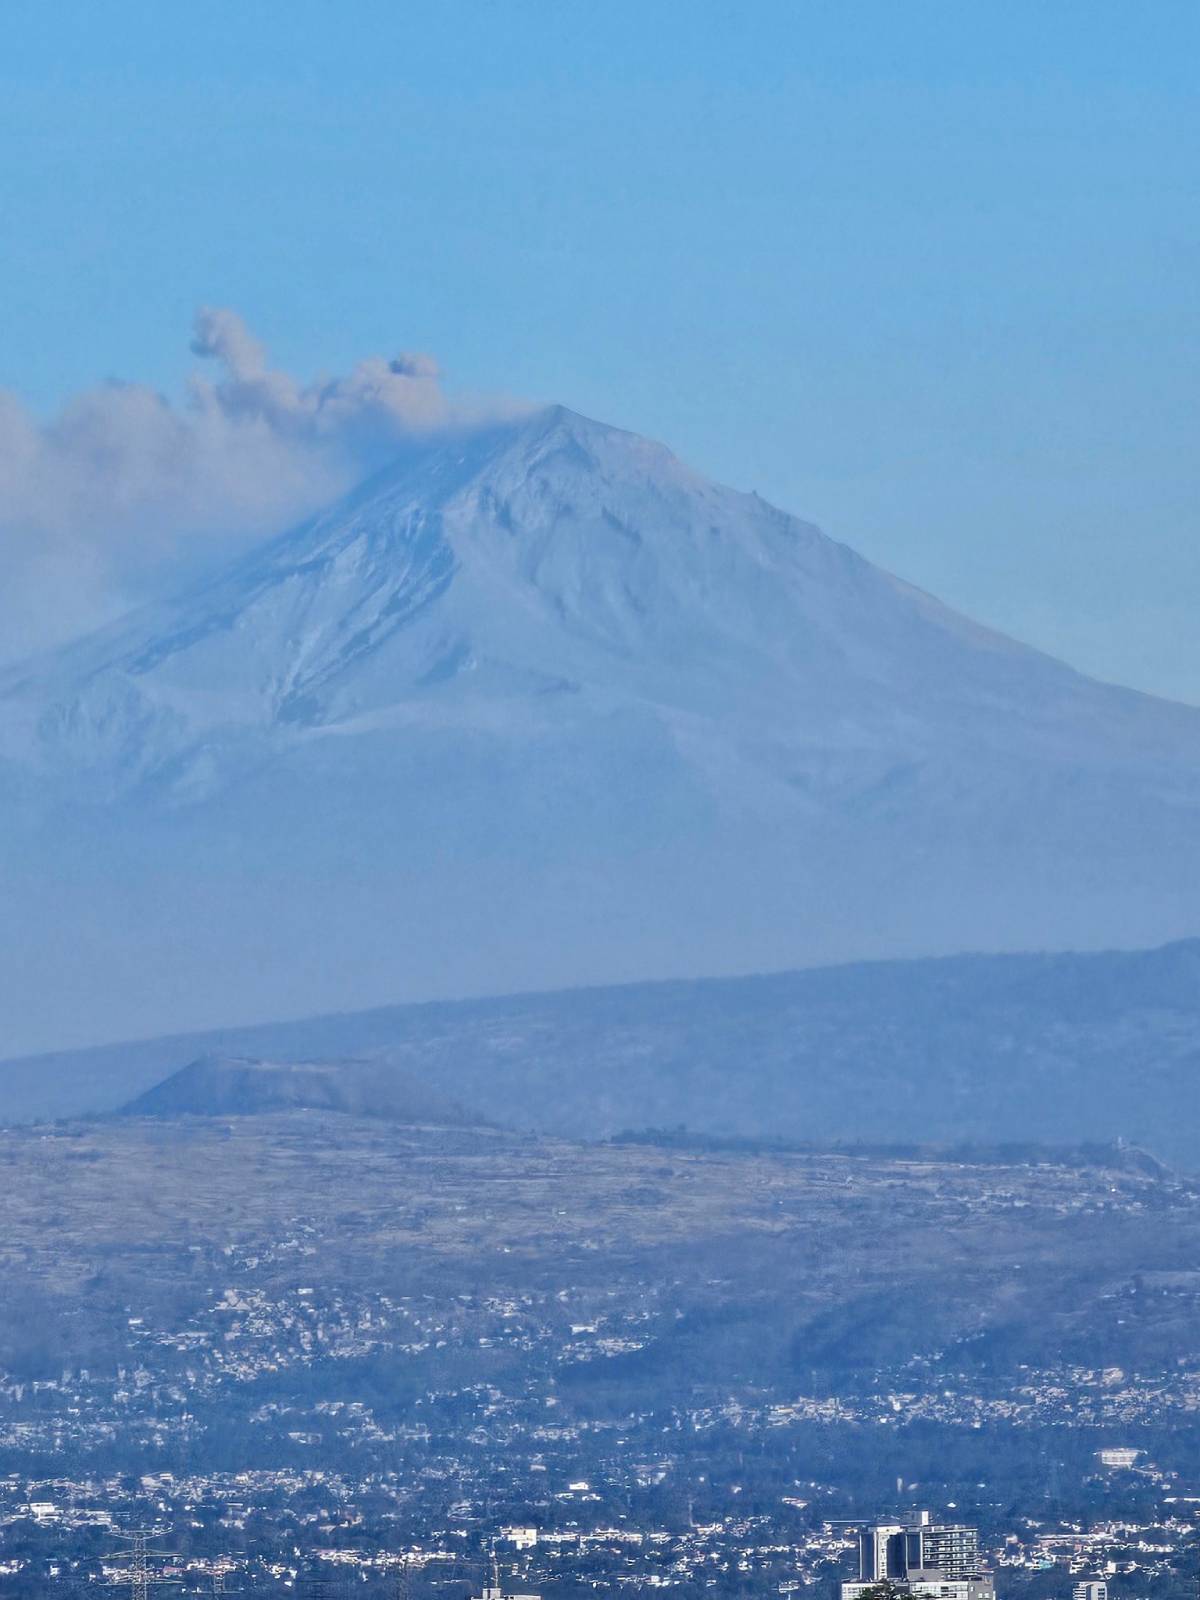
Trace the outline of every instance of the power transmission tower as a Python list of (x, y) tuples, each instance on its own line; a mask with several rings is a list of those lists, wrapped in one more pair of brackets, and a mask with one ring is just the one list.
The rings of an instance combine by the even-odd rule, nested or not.
[(218, 1597), (231, 1596), (241, 1591), (231, 1590), (226, 1587), (226, 1577), (231, 1568), (229, 1563), (219, 1563), (213, 1567), (210, 1576), (210, 1593), (214, 1600), (218, 1600)]
[(175, 1580), (164, 1578), (150, 1567), (151, 1560), (170, 1557), (173, 1552), (151, 1549), (148, 1541), (156, 1535), (154, 1530), (137, 1529), (116, 1533), (117, 1537), (129, 1543), (130, 1549), (113, 1554), (110, 1560), (129, 1562), (125, 1571), (110, 1581), (117, 1586), (128, 1586), (131, 1600), (148, 1600), (150, 1585)]
[(306, 1600), (334, 1600), (338, 1586), (326, 1575), (322, 1568), (314, 1563), (311, 1567), (304, 1587)]

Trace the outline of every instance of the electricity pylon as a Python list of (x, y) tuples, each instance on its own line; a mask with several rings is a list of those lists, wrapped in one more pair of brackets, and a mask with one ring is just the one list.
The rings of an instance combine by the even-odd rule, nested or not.
[(212, 1568), (210, 1576), (210, 1593), (214, 1600), (218, 1600), (218, 1597), (235, 1595), (241, 1591), (231, 1590), (226, 1587), (226, 1578), (228, 1573), (232, 1568), (232, 1563), (219, 1563)]
[(129, 1562), (128, 1569), (110, 1581), (117, 1586), (128, 1586), (131, 1600), (148, 1600), (150, 1585), (178, 1580), (166, 1579), (150, 1568), (151, 1559), (169, 1558), (173, 1553), (149, 1548), (149, 1540), (156, 1535), (154, 1530), (136, 1529), (117, 1533), (116, 1537), (128, 1542), (131, 1549), (115, 1553), (109, 1560)]

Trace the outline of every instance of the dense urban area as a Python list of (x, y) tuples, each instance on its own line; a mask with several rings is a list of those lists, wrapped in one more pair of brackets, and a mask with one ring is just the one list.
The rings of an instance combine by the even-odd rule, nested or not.
[[(690, 1499), (651, 1510), (652, 1496), (611, 1496), (605, 1484), (576, 1480), (563, 1489), (532, 1487), (523, 1504), (538, 1519), (517, 1523), (491, 1521), (474, 1476), (435, 1497), (388, 1473), (356, 1482), (342, 1474), (312, 1470), (82, 1480), (5, 1478), (0, 1484), (1, 1571), (5, 1594), (79, 1591), (100, 1584), (138, 1589), (137, 1528), (151, 1551), (143, 1567), (150, 1592), (163, 1582), (184, 1593), (257, 1592), (270, 1593), (468, 1596), (483, 1586), (484, 1600), (519, 1593), (579, 1594), (612, 1589), (631, 1595), (665, 1589), (681, 1594), (812, 1592), (829, 1600), (858, 1600), (877, 1591), (859, 1557), (860, 1537), (848, 1521), (829, 1514), (839, 1507), (828, 1485), (796, 1484), (769, 1509), (757, 1500), (742, 1506), (735, 1484), (708, 1496), (702, 1513)], [(924, 1571), (890, 1580), (884, 1592), (917, 1600), (990, 1600), (991, 1595), (1058, 1596), (1062, 1600), (1109, 1600), (1109, 1596), (1184, 1595), (1195, 1591), (1195, 1498), (1163, 1494), (1157, 1511), (1073, 1518), (1050, 1514), (1015, 1519), (1006, 1531), (995, 1504), (985, 1508), (978, 1566), (969, 1575)], [(634, 1476), (649, 1490), (662, 1468), (645, 1462)], [(428, 1514), (439, 1497), (444, 1515)]]
[[(1077, 1583), (1104, 1581), (1113, 1600), (1192, 1595), (1200, 1495), (1200, 1186), (1134, 1151), (833, 1152), (712, 1148), (675, 1132), (588, 1145), (469, 1127), (435, 1128), (302, 1110), (235, 1117), (116, 1117), (0, 1131), (0, 1366), (0, 1585), (14, 1596), (130, 1578), (121, 1533), (153, 1528), (151, 1573), (188, 1591), (327, 1592), (330, 1586), (463, 1598), (488, 1587), (517, 1592), (565, 1596), (602, 1589), (835, 1594), (856, 1576), (857, 1527), (931, 1507), (933, 1518), (979, 1528), (979, 1561), (1001, 1600), (1069, 1600)], [(971, 1593), (911, 1589), (917, 1600), (983, 1600)]]

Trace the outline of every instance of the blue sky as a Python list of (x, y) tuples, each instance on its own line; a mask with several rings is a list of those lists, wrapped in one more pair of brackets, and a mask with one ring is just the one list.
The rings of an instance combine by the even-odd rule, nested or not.
[(551, 399), (661, 438), (715, 477), (762, 492), (967, 611), (1107, 677), (1200, 702), (1200, 551), (1196, 446), (1200, 6), (1180, 3), (864, 0), (824, 3), (523, 0), (149, 4), (9, 0), (0, 12), (0, 291), (5, 337), (0, 383), (46, 414), (101, 377), (144, 380), (176, 393), (190, 368), (188, 330), (198, 304), (232, 305), (291, 371), (340, 371), (371, 352), (433, 351), (453, 387)]

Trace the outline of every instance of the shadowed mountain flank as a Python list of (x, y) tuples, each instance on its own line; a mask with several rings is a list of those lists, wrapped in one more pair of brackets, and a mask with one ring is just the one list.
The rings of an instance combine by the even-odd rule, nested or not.
[(210, 1054), (193, 1061), (121, 1107), (119, 1116), (171, 1118), (183, 1116), (249, 1116), (304, 1109), (338, 1112), (357, 1117), (376, 1117), (403, 1123), (457, 1126), (477, 1124), (481, 1119), (469, 1116), (457, 1103), (382, 1061), (272, 1061)]

